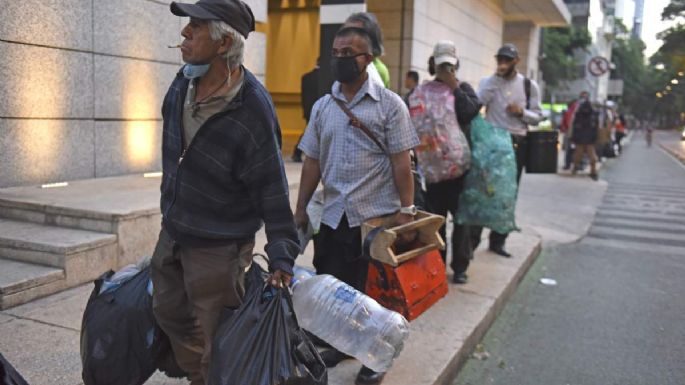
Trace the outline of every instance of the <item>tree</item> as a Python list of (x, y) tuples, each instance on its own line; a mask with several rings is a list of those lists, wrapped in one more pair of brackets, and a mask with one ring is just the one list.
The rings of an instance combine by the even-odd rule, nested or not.
[(676, 25), (660, 33), (657, 37), (664, 42), (657, 53), (650, 59), (653, 64), (660, 63), (665, 67), (660, 71), (663, 78), (662, 89), (658, 91), (660, 95), (658, 106), (665, 115), (676, 116), (685, 111), (685, 77), (682, 76), (685, 71), (685, 22), (685, 0), (672, 0), (664, 9), (662, 13), (662, 20), (675, 20), (679, 22)]
[(591, 44), (592, 40), (587, 28), (569, 27), (555, 27), (543, 29), (543, 56), (540, 62), (540, 68), (543, 74), (543, 78), (546, 84), (551, 87), (557, 86), (560, 82), (577, 79), (579, 75), (577, 68), (578, 65), (573, 54), (575, 50), (585, 48)]
[(622, 112), (634, 115), (640, 118), (647, 118), (653, 109), (655, 92), (659, 90), (662, 84), (655, 81), (655, 77), (649, 73), (644, 53), (645, 45), (642, 40), (631, 35), (621, 20), (616, 20), (615, 28), (616, 36), (612, 46), (612, 61), (615, 67), (611, 74), (611, 79), (622, 79), (624, 83), (624, 89), (621, 101)]
[(672, 0), (664, 9), (662, 12), (662, 20), (673, 20), (679, 17), (685, 16), (685, 0)]

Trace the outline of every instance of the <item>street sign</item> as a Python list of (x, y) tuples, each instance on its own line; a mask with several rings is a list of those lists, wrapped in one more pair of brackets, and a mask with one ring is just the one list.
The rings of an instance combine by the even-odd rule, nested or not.
[(611, 69), (611, 65), (609, 61), (605, 58), (600, 56), (594, 56), (588, 63), (588, 71), (594, 76), (598, 77), (603, 75), (607, 73)]

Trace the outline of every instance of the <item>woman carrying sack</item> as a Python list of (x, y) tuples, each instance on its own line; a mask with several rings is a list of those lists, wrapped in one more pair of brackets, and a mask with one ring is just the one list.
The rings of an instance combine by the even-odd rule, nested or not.
[[(468, 139), (469, 122), (478, 114), (481, 106), (473, 89), (469, 84), (458, 81), (455, 74), (460, 66), (453, 41), (443, 40), (435, 45), (433, 55), (429, 61), (429, 72), (436, 77), (419, 85), (409, 99), (409, 108), (411, 117), (420, 139), (421, 143), (416, 149), (417, 160), (426, 180), (426, 205), (428, 210), (439, 215), (446, 216), (448, 212), (455, 216), (458, 210), (459, 196), (463, 190), (465, 176), (470, 164), (471, 157)], [(452, 256), (451, 267), (454, 272), (453, 282), (459, 284), (467, 283), (466, 271), (473, 256), (468, 226), (455, 224), (452, 234)], [(444, 225), (440, 231), (443, 238), (447, 235)], [(442, 257), (446, 262), (446, 250), (442, 250)]]

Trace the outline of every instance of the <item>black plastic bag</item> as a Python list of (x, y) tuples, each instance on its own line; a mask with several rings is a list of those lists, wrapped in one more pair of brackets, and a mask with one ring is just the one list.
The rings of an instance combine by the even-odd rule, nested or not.
[(148, 266), (114, 289), (101, 293), (102, 284), (114, 274), (111, 270), (94, 282), (95, 287), (88, 301), (82, 321), (81, 338), (82, 379), (85, 385), (140, 385), (147, 381), (158, 368), (175, 377), (186, 376), (178, 367), (173, 356), (168, 338), (157, 325), (152, 311), (152, 298), (148, 291), (150, 280), (150, 267)]
[(4, 357), (0, 352), (0, 385), (29, 385), (26, 381), (16, 370)]
[(214, 338), (209, 372), (208, 385), (324, 385), (328, 384), (326, 367), (316, 349), (297, 322), (288, 290), (265, 287), (263, 278), (264, 272), (254, 263), (247, 276), (248, 285), (244, 303), (238, 309), (224, 316)]

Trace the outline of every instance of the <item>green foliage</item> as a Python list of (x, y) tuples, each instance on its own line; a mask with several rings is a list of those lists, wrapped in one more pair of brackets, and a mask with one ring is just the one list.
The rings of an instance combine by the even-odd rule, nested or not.
[(679, 17), (685, 17), (685, 0), (672, 0), (664, 9), (662, 13), (662, 20), (671, 20), (675, 19)]
[(543, 73), (543, 78), (547, 85), (553, 87), (557, 85), (562, 81), (574, 80), (578, 77), (577, 64), (573, 56), (573, 52), (577, 49), (583, 49), (593, 42), (587, 28), (567, 27), (556, 27), (554, 28), (545, 28), (543, 38), (543, 57), (540, 62), (540, 66)]
[(615, 65), (615, 69), (612, 72), (611, 77), (615, 79), (622, 79), (624, 82), (624, 91), (622, 99), (622, 106), (623, 112), (627, 112), (641, 118), (645, 118), (647, 114), (644, 114), (652, 108), (644, 108), (653, 104), (654, 93), (650, 92), (648, 98), (646, 90), (659, 86), (649, 84), (651, 80), (648, 71), (644, 54), (645, 44), (639, 39), (631, 37), (622, 23), (617, 22), (616, 27), (617, 30), (616, 39), (613, 43), (612, 54), (612, 61)]
[[(664, 65), (664, 69), (659, 72), (661, 85), (657, 91), (662, 92), (663, 97), (659, 99), (655, 107), (661, 114), (676, 116), (681, 112), (685, 112), (685, 78), (681, 75), (685, 70), (685, 0), (671, 0), (668, 6), (665, 7), (662, 13), (662, 20), (677, 20), (678, 24), (658, 34), (658, 38), (662, 40), (663, 44), (658, 51), (651, 59), (652, 64), (660, 63)], [(670, 79), (675, 79), (679, 79), (679, 84), (674, 84), (670, 83)], [(665, 87), (671, 87), (670, 91)]]

